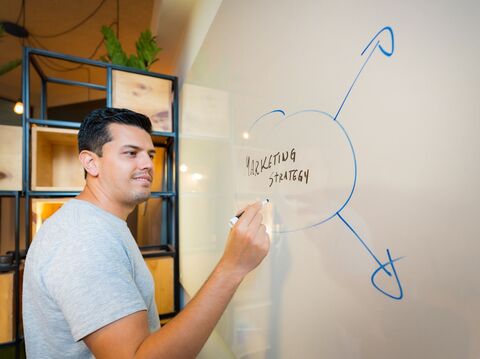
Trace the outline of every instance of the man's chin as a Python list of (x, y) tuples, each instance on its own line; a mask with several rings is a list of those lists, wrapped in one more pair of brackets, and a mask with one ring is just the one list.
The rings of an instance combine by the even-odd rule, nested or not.
[(133, 194), (133, 201), (135, 205), (139, 204), (144, 202), (150, 198), (151, 191), (149, 189), (147, 192), (147, 190), (143, 192), (137, 192)]

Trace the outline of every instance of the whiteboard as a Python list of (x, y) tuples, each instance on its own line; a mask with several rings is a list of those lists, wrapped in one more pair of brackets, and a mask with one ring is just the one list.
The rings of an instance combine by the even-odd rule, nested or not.
[(180, 215), (181, 281), (188, 295), (194, 295), (222, 255), (232, 213), (252, 201), (269, 197), (271, 203), (262, 210), (273, 243), (266, 261), (245, 279), (215, 330), (234, 358), (480, 358), (480, 276), (477, 267), (480, 246), (477, 226), (480, 195), (480, 145), (477, 138), (480, 133), (480, 3), (476, 1), (357, 1), (224, 0), (188, 75), (182, 91), (180, 158)]

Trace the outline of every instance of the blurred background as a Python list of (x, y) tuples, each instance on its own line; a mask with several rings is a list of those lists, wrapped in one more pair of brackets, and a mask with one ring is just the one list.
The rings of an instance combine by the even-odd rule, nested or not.
[[(149, 29), (161, 50), (157, 61), (150, 67), (149, 71), (172, 75), (177, 73), (177, 66), (195, 0), (93, 0), (71, 1), (49, 0), (0, 0), (0, 21), (4, 26), (3, 35), (0, 40), (0, 66), (22, 58), (22, 46), (34, 47), (70, 55), (99, 60), (106, 52), (101, 31), (102, 26), (110, 27), (117, 36), (126, 54), (135, 54), (135, 44), (142, 31)], [(84, 82), (105, 83), (104, 74), (100, 69), (52, 59), (41, 58), (41, 64), (48, 76)], [(57, 86), (49, 88), (48, 108), (96, 100), (104, 98), (104, 92), (75, 86)], [(0, 118), (9, 118), (14, 115), (4, 113), (21, 98), (21, 65), (0, 76), (0, 97), (3, 101), (0, 110)], [(39, 93), (39, 82), (32, 79), (32, 98), (34, 102)]]

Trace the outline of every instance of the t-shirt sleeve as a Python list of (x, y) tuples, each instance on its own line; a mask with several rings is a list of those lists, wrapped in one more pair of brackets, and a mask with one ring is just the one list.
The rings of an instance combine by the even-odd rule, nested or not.
[(44, 274), (44, 283), (49, 293), (62, 312), (70, 328), (73, 338), (78, 341), (95, 331), (113, 322), (130, 314), (148, 309), (135, 283), (133, 269), (124, 247), (111, 234), (87, 231), (79, 233), (63, 248), (59, 249), (51, 262), (52, 264)]

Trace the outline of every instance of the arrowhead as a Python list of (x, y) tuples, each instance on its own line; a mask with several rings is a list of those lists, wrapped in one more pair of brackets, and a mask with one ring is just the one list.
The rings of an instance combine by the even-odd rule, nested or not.
[[(389, 249), (387, 249), (388, 262), (384, 263), (373, 272), (371, 278), (371, 282), (374, 287), (383, 294), (393, 299), (397, 300), (401, 300), (403, 297), (403, 290), (394, 263), (405, 257), (400, 257), (392, 260)], [(377, 275), (382, 271), (388, 272), (385, 268), (389, 266), (393, 275), (388, 276), (394, 281), (394, 286), (398, 287), (398, 294), (396, 295), (391, 293), (385, 289), (380, 288), (380, 287), (376, 282)]]

